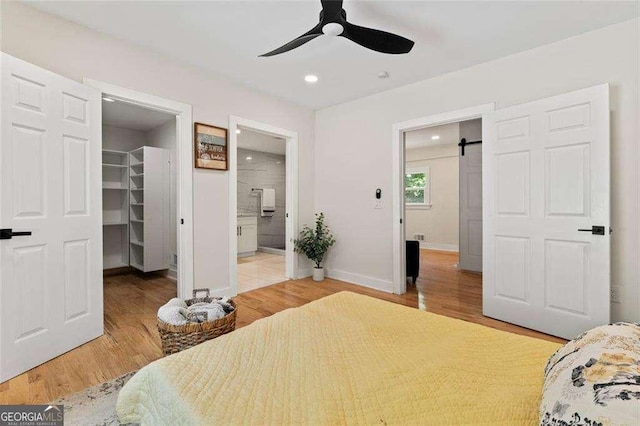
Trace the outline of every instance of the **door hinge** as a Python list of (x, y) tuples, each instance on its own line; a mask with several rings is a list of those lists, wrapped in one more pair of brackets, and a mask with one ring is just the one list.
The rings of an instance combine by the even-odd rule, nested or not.
[(403, 219), (400, 219), (400, 224), (404, 223), (403, 222)]
[(183, 224), (184, 224), (184, 219), (181, 218), (180, 223)]

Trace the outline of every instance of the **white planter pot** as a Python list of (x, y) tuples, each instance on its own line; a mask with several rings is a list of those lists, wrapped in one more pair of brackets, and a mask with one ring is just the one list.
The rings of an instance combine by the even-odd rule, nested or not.
[(325, 274), (324, 268), (318, 268), (314, 267), (313, 270), (313, 280), (317, 282), (320, 282), (324, 280)]

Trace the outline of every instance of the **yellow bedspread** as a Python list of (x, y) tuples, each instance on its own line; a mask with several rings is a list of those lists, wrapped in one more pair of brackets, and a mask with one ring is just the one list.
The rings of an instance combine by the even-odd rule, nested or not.
[(544, 368), (547, 358), (561, 345), (509, 333), (348, 292), (342, 292), (297, 308), (284, 311), (199, 346), (154, 362), (139, 371), (122, 389), (118, 400), (117, 411), (121, 421), (153, 425), (206, 424), (234, 425), (239, 424), (304, 424), (323, 425), (346, 424), (421, 424), (440, 425), (451, 424), (532, 425), (537, 423)]

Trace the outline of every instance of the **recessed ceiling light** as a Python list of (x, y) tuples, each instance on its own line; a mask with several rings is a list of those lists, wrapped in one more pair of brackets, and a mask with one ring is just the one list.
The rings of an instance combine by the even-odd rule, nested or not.
[(434, 135), (430, 138), (433, 140), (439, 140), (440, 138), (440, 136), (438, 135)]
[(383, 71), (378, 74), (378, 78), (382, 79), (386, 79), (390, 77), (390, 75), (387, 71)]
[(248, 156), (244, 159), (248, 160), (252, 160), (252, 157), (250, 156)]
[(318, 77), (315, 75), (309, 74), (304, 77), (304, 80), (308, 83), (315, 83), (318, 81)]
[(236, 134), (240, 134), (241, 133), (241, 129), (236, 129)]
[(111, 98), (107, 97), (103, 97), (102, 99), (107, 102), (115, 102), (115, 100)]

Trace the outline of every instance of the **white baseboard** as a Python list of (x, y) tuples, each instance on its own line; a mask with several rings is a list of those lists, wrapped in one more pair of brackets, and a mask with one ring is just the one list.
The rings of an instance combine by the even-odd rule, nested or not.
[(239, 253), (237, 254), (237, 258), (251, 257), (256, 255), (257, 252), (255, 251), (250, 251), (252, 252), (247, 252)]
[(459, 252), (459, 247), (458, 245), (446, 244), (430, 243), (422, 241), (420, 243), (420, 248), (422, 249), (426, 249), (439, 250), (444, 251)]
[(168, 272), (168, 276), (172, 277), (176, 279), (177, 279), (177, 268), (171, 267), (170, 267)]
[[(392, 282), (371, 277), (334, 269), (327, 268), (325, 271), (328, 278), (339, 280), (388, 293), (393, 293), (392, 288)], [(300, 279), (313, 276), (313, 268), (298, 269), (295, 279)]]
[(326, 269), (326, 275), (327, 277), (343, 281), (369, 288), (389, 293), (392, 293), (393, 285), (391, 281), (381, 280), (377, 278), (361, 275), (334, 269)]
[(298, 270), (296, 275), (296, 279), (299, 279), (309, 277), (313, 275), (313, 271), (312, 268), (308, 268), (304, 269), (300, 269)]
[(262, 252), (272, 254), (283, 256), (287, 255), (286, 254), (286, 250), (282, 249), (273, 248), (264, 246), (259, 246), (258, 248), (258, 252)]
[(164, 277), (171, 280), (175, 282), (177, 282), (177, 270), (171, 267), (168, 269), (160, 272)]

